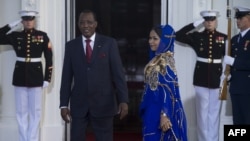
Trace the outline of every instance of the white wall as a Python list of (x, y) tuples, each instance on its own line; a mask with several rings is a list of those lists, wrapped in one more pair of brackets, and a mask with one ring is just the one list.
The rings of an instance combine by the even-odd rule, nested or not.
[(59, 93), (61, 78), (61, 73), (63, 57), (64, 53), (65, 37), (65, 16), (64, 18), (65, 12), (65, 8), (64, 1), (60, 0), (42, 0), (38, 1), (40, 16), (39, 20), (40, 20), (39, 29), (47, 32), (52, 42), (53, 48), (53, 76), (52, 83), (49, 88), (44, 90), (44, 115), (42, 120), (41, 133), (41, 141), (62, 141), (64, 136), (63, 135), (63, 123), (60, 115), (59, 102)]
[[(14, 94), (12, 83), (12, 74), (14, 66), (15, 60), (15, 54), (11, 46), (6, 46), (0, 45), (0, 68), (1, 66), (0, 73), (0, 125), (0, 140), (4, 140), (9, 139), (13, 141), (17, 140), (17, 126), (15, 116)], [(3, 1), (1, 0), (0, 13), (0, 24), (1, 28), (3, 26), (7, 23), (13, 22), (19, 18), (17, 14), (14, 14), (19, 11), (20, 7), (20, 1), (16, 0), (5, 0)], [(14, 6), (13, 3), (17, 3)]]

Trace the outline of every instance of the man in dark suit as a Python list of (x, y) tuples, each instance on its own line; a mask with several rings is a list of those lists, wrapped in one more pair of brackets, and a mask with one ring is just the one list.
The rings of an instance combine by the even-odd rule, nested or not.
[[(78, 24), (80, 30), (82, 34), (82, 36), (76, 38), (66, 43), (64, 61), (62, 75), (60, 95), (60, 101), (61, 115), (64, 121), (69, 122), (71, 119), (71, 141), (85, 141), (85, 134), (87, 126), (90, 122), (96, 139), (96, 141), (113, 141), (113, 119), (115, 114), (120, 114), (120, 119), (123, 119), (128, 113), (128, 91), (123, 68), (117, 45), (115, 39), (96, 33), (97, 22), (95, 14), (89, 10), (85, 10), (80, 13)], [(90, 44), (84, 40), (90, 39)], [(118, 110), (116, 104), (117, 104), (116, 100), (118, 100)], [(94, 50), (88, 53), (88, 50)], [(88, 49), (90, 45), (91, 49)]]
[[(11, 23), (5, 26), (0, 29), (0, 44), (7, 44), (12, 45), (17, 57), (14, 69), (13, 78), (12, 84), (14, 85), (15, 94), (15, 98), (16, 114), (19, 131), (19, 141), (39, 141), (39, 124), (41, 119), (42, 105), (42, 88), (47, 86), (51, 80), (52, 70), (52, 46), (50, 40), (48, 36), (45, 32), (35, 29), (35, 18), (38, 13), (37, 11), (28, 11), (24, 10), (19, 12), (22, 19)], [(17, 31), (8, 32), (20, 23), (21, 21), (24, 28), (21, 32)], [(45, 58), (45, 70), (43, 70), (42, 59), (43, 54)]]
[[(197, 56), (194, 74), (193, 80), (193, 84), (195, 89), (196, 95), (195, 99), (196, 107), (197, 127), (197, 131), (198, 141), (219, 141), (219, 127), (220, 109), (221, 101), (219, 100), (220, 78), (222, 74), (222, 58), (225, 54), (225, 45), (227, 37), (226, 35), (216, 30), (217, 26), (217, 18), (220, 12), (212, 10), (207, 10), (199, 12), (203, 19), (196, 21), (185, 26), (176, 32), (176, 40), (182, 43), (188, 44), (189, 46), (193, 48)], [(203, 31), (199, 32), (194, 30), (200, 27), (201, 24), (205, 27)]]
[(230, 94), (232, 103), (233, 119), (233, 123), (236, 125), (242, 124), (246, 124), (250, 125), (250, 111), (246, 108), (250, 106), (250, 10), (249, 8), (239, 7), (235, 7), (235, 15), (237, 26), (240, 30), (240, 33), (232, 37), (231, 44), (231, 56), (225, 56), (223, 62), (223, 63), (227, 64), (231, 66), (230, 70), (231, 78), (229, 81), (230, 82), (229, 89)]

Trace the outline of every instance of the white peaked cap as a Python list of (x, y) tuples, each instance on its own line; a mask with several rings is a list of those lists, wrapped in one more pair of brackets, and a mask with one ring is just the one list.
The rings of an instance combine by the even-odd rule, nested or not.
[(240, 12), (250, 12), (250, 9), (245, 7), (237, 6), (235, 6), (234, 9)]
[(36, 11), (23, 10), (18, 13), (22, 16), (20, 17), (27, 16), (35, 16), (39, 13)]
[(202, 17), (218, 17), (219, 16), (219, 12), (214, 10), (203, 10), (205, 11), (201, 11), (200, 14)]

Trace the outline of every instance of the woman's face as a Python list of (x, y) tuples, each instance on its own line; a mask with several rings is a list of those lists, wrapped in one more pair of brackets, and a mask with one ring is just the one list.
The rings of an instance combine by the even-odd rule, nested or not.
[(152, 51), (156, 51), (158, 47), (160, 42), (160, 38), (154, 30), (151, 30), (149, 36), (149, 44)]

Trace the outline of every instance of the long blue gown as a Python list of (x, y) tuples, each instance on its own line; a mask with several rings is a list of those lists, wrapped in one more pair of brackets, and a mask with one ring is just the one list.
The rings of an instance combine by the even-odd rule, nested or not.
[[(174, 46), (174, 39), (175, 35), (174, 31), (171, 26), (167, 25), (162, 27), (162, 34), (160, 44), (157, 50), (154, 58), (146, 65), (144, 70), (145, 80), (144, 91), (141, 102), (140, 107), (140, 115), (142, 120), (143, 126), (142, 130), (143, 136), (143, 141), (187, 141), (187, 129), (185, 113), (183, 107), (179, 91), (178, 79), (177, 77), (173, 52)], [(163, 133), (160, 127), (160, 117), (162, 112), (166, 113), (172, 124), (172, 128)]]

